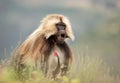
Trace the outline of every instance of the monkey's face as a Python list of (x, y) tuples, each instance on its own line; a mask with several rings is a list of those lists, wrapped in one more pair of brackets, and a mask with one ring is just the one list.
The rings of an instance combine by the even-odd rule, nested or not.
[(57, 33), (55, 35), (57, 39), (56, 38), (57, 42), (62, 43), (63, 43), (66, 38), (68, 38), (68, 36), (66, 32), (66, 24), (62, 22), (60, 22), (55, 25), (57, 29)]
[(67, 19), (68, 18), (62, 15), (54, 14), (50, 15), (47, 16), (47, 17), (43, 19), (41, 29), (44, 34), (47, 40), (48, 39), (52, 37), (53, 37), (55, 41), (59, 43), (63, 43), (64, 42), (66, 38), (70, 38), (70, 39), (74, 40), (74, 36), (72, 32), (71, 26), (69, 20)]

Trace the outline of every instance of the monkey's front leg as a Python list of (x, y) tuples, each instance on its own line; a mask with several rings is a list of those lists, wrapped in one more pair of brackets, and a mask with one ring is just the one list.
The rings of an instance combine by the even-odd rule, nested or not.
[(54, 78), (55, 79), (60, 72), (60, 67), (61, 67), (60, 63), (59, 56), (55, 56), (57, 57), (57, 62), (58, 60), (56, 69), (52, 72), (52, 78)]
[(69, 60), (65, 60), (67, 61), (61, 66), (61, 76), (67, 75), (69, 72), (70, 66), (70, 64)]
[(67, 74), (68, 69), (67, 65), (65, 65), (61, 67), (61, 76), (63, 76)]

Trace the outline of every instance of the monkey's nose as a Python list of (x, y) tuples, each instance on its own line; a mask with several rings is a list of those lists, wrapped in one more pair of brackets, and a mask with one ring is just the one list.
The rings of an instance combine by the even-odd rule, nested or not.
[(66, 35), (65, 34), (61, 34), (61, 37), (65, 38)]

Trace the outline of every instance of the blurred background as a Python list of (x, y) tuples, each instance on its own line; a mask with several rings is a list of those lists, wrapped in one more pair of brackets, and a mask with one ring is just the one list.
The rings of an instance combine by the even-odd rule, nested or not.
[[(48, 14), (57, 13), (62, 14), (68, 17), (69, 17), (70, 20), (72, 24), (73, 30), (74, 33), (76, 38), (74, 42), (71, 42), (69, 39), (68, 41), (71, 46), (73, 50), (77, 49), (80, 53), (86, 53), (90, 56), (100, 56), (103, 60), (109, 67), (113, 69), (113, 74), (117, 74), (120, 75), (120, 0), (72, 0), (74, 1), (66, 0), (0, 0), (0, 59), (10, 58), (10, 55), (12, 51), (16, 48), (19, 43), (24, 41), (39, 25), (42, 18)], [(77, 57), (75, 50), (74, 53), (76, 58), (76, 55)]]

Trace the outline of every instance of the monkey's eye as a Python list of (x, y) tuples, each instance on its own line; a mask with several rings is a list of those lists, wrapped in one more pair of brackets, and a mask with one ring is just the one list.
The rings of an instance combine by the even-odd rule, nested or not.
[(57, 23), (56, 26), (58, 30), (65, 30), (66, 26), (64, 23)]

